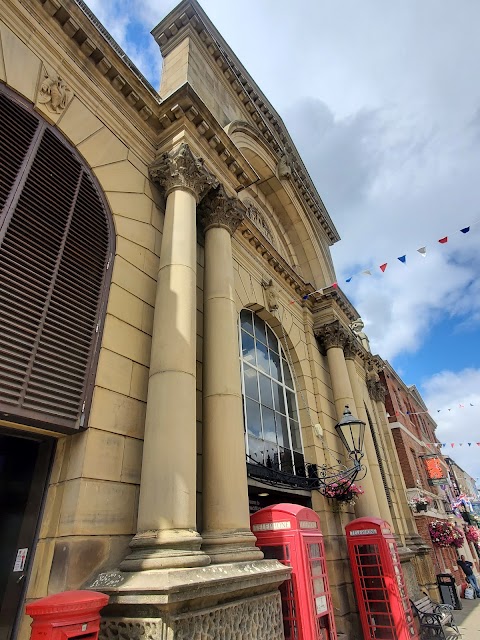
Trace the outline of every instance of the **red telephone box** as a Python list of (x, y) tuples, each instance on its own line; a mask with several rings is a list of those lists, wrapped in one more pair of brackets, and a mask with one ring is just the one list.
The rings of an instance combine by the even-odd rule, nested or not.
[(282, 602), (285, 640), (337, 640), (332, 603), (326, 570), (325, 553), (319, 518), (313, 510), (298, 505), (285, 503), (263, 508), (251, 516), (251, 528), (257, 539), (257, 545), (268, 559), (275, 559), (292, 568), (291, 579), (284, 582), (280, 587)]
[(389, 524), (380, 518), (363, 518), (355, 520), (346, 526), (347, 543), (356, 596), (364, 637), (373, 640), (418, 640), (396, 543)]

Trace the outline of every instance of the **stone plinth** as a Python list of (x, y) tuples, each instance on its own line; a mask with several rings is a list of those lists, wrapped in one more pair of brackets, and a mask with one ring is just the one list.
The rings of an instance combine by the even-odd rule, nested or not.
[(87, 587), (108, 594), (111, 602), (103, 611), (100, 640), (111, 640), (121, 638), (132, 640), (189, 640), (195, 638), (223, 638), (227, 640), (283, 640), (284, 636), (279, 585), (289, 577), (290, 569), (274, 560), (263, 560), (252, 562), (239, 562), (186, 569), (173, 569), (144, 571), (136, 573), (116, 571), (101, 574)]

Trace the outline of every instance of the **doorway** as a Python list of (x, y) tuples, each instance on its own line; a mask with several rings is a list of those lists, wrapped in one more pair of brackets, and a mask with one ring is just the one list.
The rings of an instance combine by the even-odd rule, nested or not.
[(32, 564), (35, 541), (39, 520), (54, 448), (54, 440), (27, 433), (13, 432), (0, 429), (0, 614), (0, 640), (13, 640), (16, 620), (23, 604), (28, 573)]

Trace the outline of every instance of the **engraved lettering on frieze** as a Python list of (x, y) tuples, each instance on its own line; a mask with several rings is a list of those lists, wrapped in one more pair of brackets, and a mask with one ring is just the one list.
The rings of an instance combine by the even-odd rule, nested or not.
[(278, 310), (279, 304), (279, 299), (278, 292), (274, 284), (272, 278), (268, 281), (262, 281), (262, 286), (265, 292), (266, 304), (268, 310), (272, 312)]
[(173, 189), (180, 188), (187, 189), (193, 193), (197, 201), (200, 202), (207, 192), (218, 185), (218, 181), (213, 174), (211, 174), (205, 166), (202, 158), (196, 158), (186, 143), (182, 143), (178, 148), (169, 153), (164, 153), (159, 156), (150, 167), (149, 171), (151, 179), (159, 183), (165, 189), (167, 196)]
[(198, 211), (201, 223), (206, 231), (212, 227), (221, 227), (227, 229), (232, 235), (244, 218), (246, 213), (244, 205), (235, 197), (229, 197), (226, 192), (222, 184), (208, 192), (200, 205)]
[(73, 96), (73, 92), (60, 75), (52, 71), (50, 72), (43, 66), (42, 79), (38, 95), (38, 102), (45, 105), (49, 111), (56, 114), (60, 114), (65, 108), (70, 100)]
[(268, 225), (265, 220), (263, 215), (255, 206), (250, 200), (245, 201), (246, 211), (246, 215), (262, 234), (272, 245), (272, 246), (276, 246), (273, 235)]

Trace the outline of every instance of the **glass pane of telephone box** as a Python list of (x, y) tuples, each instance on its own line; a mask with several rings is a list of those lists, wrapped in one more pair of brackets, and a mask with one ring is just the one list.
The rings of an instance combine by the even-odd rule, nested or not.
[[(292, 573), (291, 579), (284, 582), (280, 587), (285, 640), (299, 640), (299, 635), (295, 605), (295, 591), (294, 584), (295, 578)], [(289, 545), (270, 545), (261, 547), (265, 559), (275, 559), (279, 561), (284, 565), (291, 566)]]
[(391, 613), (390, 601), (385, 582), (382, 576), (380, 554), (378, 545), (369, 544), (355, 546), (355, 555), (367, 617), (371, 638), (377, 640), (393, 640), (392, 631), (395, 635), (395, 627)]

